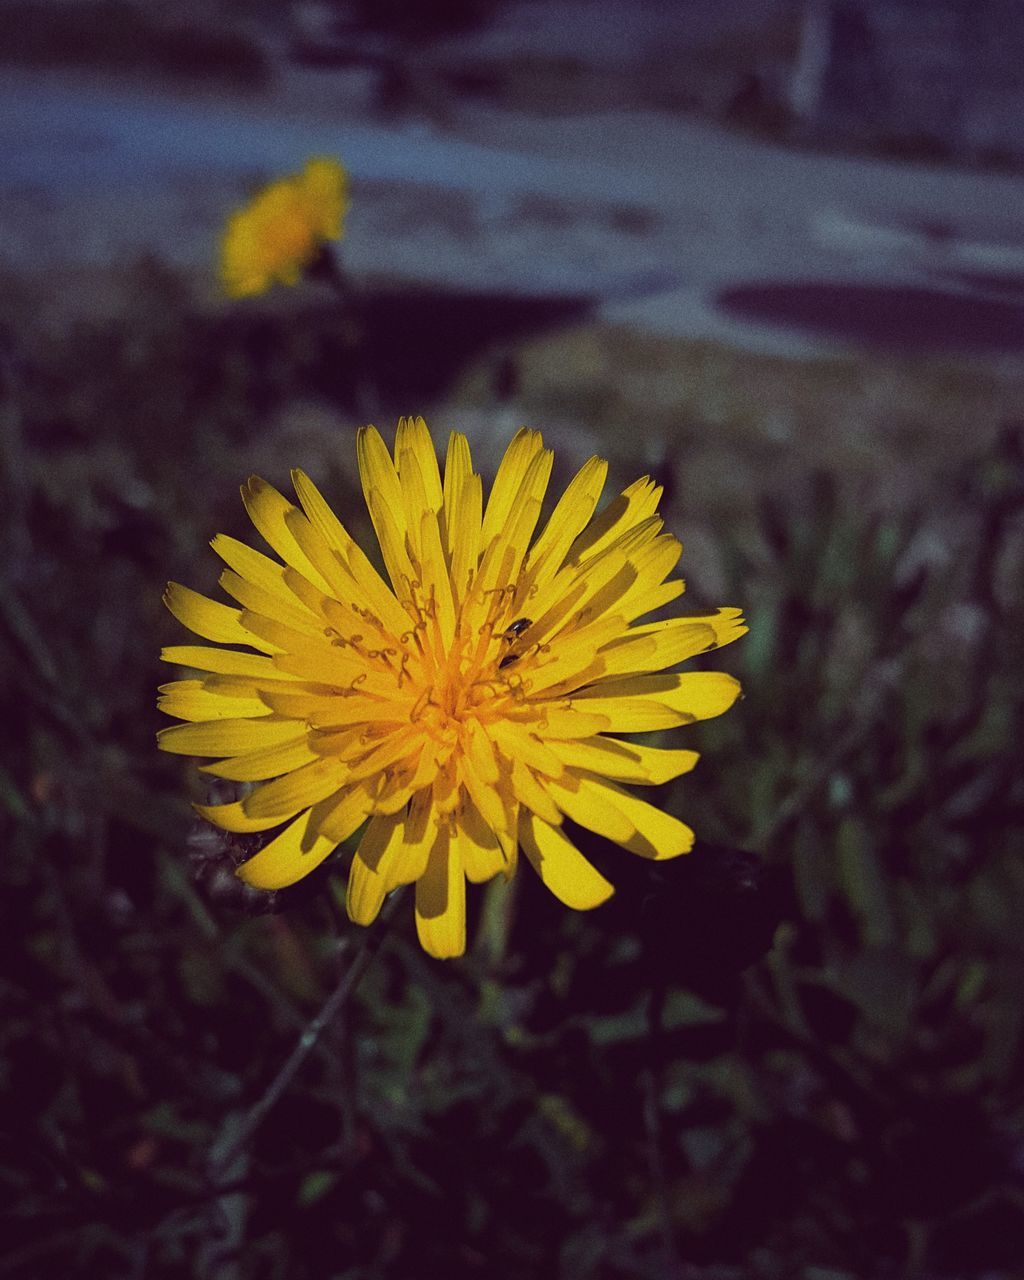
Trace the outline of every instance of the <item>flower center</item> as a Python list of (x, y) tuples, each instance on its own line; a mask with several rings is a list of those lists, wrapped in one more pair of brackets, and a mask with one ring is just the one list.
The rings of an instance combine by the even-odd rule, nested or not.
[(473, 721), (484, 724), (500, 717), (515, 695), (516, 686), (499, 671), (496, 659), (481, 661), (463, 635), (458, 634), (448, 653), (426, 653), (420, 672), (421, 691), (410, 712), (410, 722), (447, 747), (460, 742), (467, 727)]

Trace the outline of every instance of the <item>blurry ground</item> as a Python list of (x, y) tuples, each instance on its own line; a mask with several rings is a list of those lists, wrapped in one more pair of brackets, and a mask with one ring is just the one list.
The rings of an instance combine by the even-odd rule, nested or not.
[[(1024, 488), (1021, 178), (788, 151), (687, 116), (664, 95), (674, 52), (713, 35), (723, 8), (677, 6), (660, 49), (635, 36), (647, 90), (593, 5), (568, 50), (551, 29), (551, 5), (515, 5), (506, 27), (424, 44), (365, 31), (358, 65), (330, 69), (281, 60), (296, 37), (254, 5), (221, 8), (268, 49), (269, 71), (227, 90), (225, 75), (118, 69), (11, 71), (0, 85), (0, 500), (0, 802), (11, 832), (2, 873), (8, 964), (0, 1056), (9, 1107), (0, 1127), (0, 1177), (11, 1198), (0, 1275), (267, 1277), (529, 1276), (840, 1280), (1014, 1275), (1024, 1250), (1021, 952)], [(181, 638), (158, 600), (167, 577), (212, 588), (211, 535), (245, 533), (236, 484), (253, 470), (284, 486), (290, 465), (309, 469), (362, 536), (351, 428), (411, 411), (469, 433), (486, 476), (511, 428), (537, 424), (557, 450), (556, 483), (594, 450), (611, 457), (614, 484), (651, 471), (666, 485), (665, 519), (682, 536), (692, 605), (743, 604), (753, 631), (720, 657), (747, 695), (729, 716), (689, 734), (704, 756), (696, 774), (658, 796), (701, 834), (696, 854), (660, 869), (593, 848), (619, 892), (602, 913), (567, 914), (523, 874), (510, 897), (477, 894), (473, 954), (456, 966), (424, 961), (402, 916), (348, 1018), (335, 1024), (224, 1187), (211, 1163), (348, 963), (351, 932), (333, 910), (344, 879), (332, 871), (279, 898), (269, 916), (228, 895), (230, 853), (188, 816), (201, 778), (152, 748), (158, 646)], [(353, 172), (353, 204), (342, 254), (355, 288), (348, 318), (317, 284), (239, 305), (218, 298), (211, 268), (222, 218), (255, 182), (295, 167), (313, 150), (337, 152)], [(665, 988), (665, 1032), (650, 1031), (647, 998)]]
[[(149, 255), (178, 271), (202, 311), (222, 309), (210, 268), (224, 214), (262, 179), (294, 167), (311, 151), (341, 154), (352, 173), (354, 195), (343, 257), (357, 287), (370, 294), (416, 288), (462, 298), (464, 338), (449, 333), (448, 365), (484, 358), (472, 310), (475, 297), (499, 360), (510, 347), (500, 342), (499, 296), (538, 301), (536, 329), (550, 329), (552, 299), (579, 303), (564, 313), (589, 335), (564, 350), (612, 352), (618, 431), (643, 418), (691, 414), (696, 401), (731, 401), (694, 341), (751, 351), (745, 381), (771, 368), (773, 431), (786, 433), (805, 384), (803, 360), (841, 359), (852, 399), (878, 397), (879, 381), (924, 379), (929, 404), (961, 369), (966, 386), (994, 388), (989, 423), (1018, 405), (1024, 343), (1024, 178), (794, 151), (654, 106), (651, 85), (670, 79), (671, 53), (692, 58), (729, 30), (748, 31), (753, 15), (734, 10), (730, 29), (719, 8), (688, 6), (635, 18), (627, 39), (600, 4), (509, 5), (496, 24), (415, 44), (369, 31), (334, 41), (355, 51), (340, 65), (309, 65), (309, 32), (330, 52), (323, 10), (296, 10), (291, 26), (257, 25), (272, 73), (265, 85), (231, 95), (167, 80), (143, 93), (138, 78), (52, 71), (8, 74), (0, 88), (0, 267), (29, 292), (34, 325), (119, 311), (130, 265)], [(543, 48), (551, 57), (550, 93), (515, 98), (507, 90)], [(473, 93), (452, 71), (485, 63), (505, 78)], [(575, 371), (557, 338), (552, 359), (567, 394)], [(841, 394), (830, 402), (842, 429), (856, 411)], [(521, 312), (511, 329), (518, 342), (530, 322)], [(670, 372), (651, 383), (650, 369), (688, 370), (687, 379)], [(566, 70), (569, 46), (586, 33)], [(396, 65), (402, 90), (387, 89)]]

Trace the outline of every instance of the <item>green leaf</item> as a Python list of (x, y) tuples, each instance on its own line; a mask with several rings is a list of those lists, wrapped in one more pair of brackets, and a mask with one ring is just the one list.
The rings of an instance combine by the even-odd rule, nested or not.
[(675, 990), (667, 995), (662, 1014), (662, 1025), (665, 1030), (672, 1030), (686, 1026), (708, 1025), (720, 1022), (726, 1017), (725, 1010), (707, 1003), (689, 991)]
[(822, 842), (818, 833), (808, 824), (801, 824), (796, 833), (793, 850), (793, 860), (796, 889), (804, 917), (809, 920), (819, 921), (824, 918), (832, 885), (829, 861), (823, 854)]
[(305, 1207), (312, 1206), (326, 1196), (337, 1182), (338, 1178), (337, 1172), (328, 1170), (316, 1170), (306, 1175), (300, 1186), (297, 1199), (300, 1206)]
[(840, 881), (851, 910), (857, 918), (865, 944), (872, 947), (881, 947), (890, 944), (894, 937), (893, 921), (886, 883), (868, 830), (860, 820), (850, 817), (842, 821), (837, 836), (837, 850)]

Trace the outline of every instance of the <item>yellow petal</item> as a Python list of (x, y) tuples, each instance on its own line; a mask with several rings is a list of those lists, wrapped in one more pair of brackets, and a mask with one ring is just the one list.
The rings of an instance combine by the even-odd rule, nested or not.
[[(485, 590), (503, 588), (517, 578), (540, 514), (553, 463), (553, 451), (541, 448), (536, 451), (531, 458), (517, 490), (513, 494), (503, 523), (492, 536), (497, 540), (493, 553), (493, 565), (502, 567), (500, 576), (486, 583)], [(486, 541), (488, 530), (486, 514), (482, 535)], [(506, 556), (506, 548), (511, 549), (511, 556)]]
[(628, 817), (599, 794), (585, 794), (580, 778), (567, 774), (563, 780), (550, 782), (547, 786), (552, 797), (561, 810), (574, 822), (621, 845), (635, 836), (635, 829)]
[(274, 620), (303, 634), (321, 636), (323, 632), (323, 619), (317, 617), (301, 605), (294, 595), (289, 592), (287, 597), (265, 589), (251, 582), (230, 570), (225, 570), (218, 580), (223, 590), (241, 605), (246, 614), (257, 614)]
[(468, 756), (464, 756), (459, 762), (461, 779), (473, 802), (485, 820), (497, 834), (505, 821), (505, 814), (500, 797), (494, 785), (485, 781), (481, 776)]
[(663, 534), (649, 542), (637, 551), (630, 553), (630, 560), (636, 571), (636, 580), (617, 604), (624, 617), (631, 621), (658, 608), (662, 602), (672, 599), (683, 591), (685, 585), (678, 581), (664, 581), (677, 564), (682, 552), (681, 543), (671, 535)]
[(305, 472), (295, 468), (291, 473), (291, 478), (302, 508), (312, 528), (328, 547), (346, 556), (352, 545), (352, 539), (314, 483)]
[(376, 919), (388, 890), (388, 872), (398, 847), (403, 843), (403, 817), (397, 815), (373, 815), (367, 824), (351, 865), (346, 898), (346, 908), (350, 919), (355, 923), (366, 926)]
[(470, 593), (472, 576), (476, 572), (480, 557), (482, 510), (482, 482), (479, 475), (471, 474), (465, 478), (463, 489), (457, 504), (453, 509), (448, 535), (451, 552), (451, 580), (453, 592), (458, 602), (462, 604)]
[(364, 497), (368, 506), (370, 492), (379, 491), (388, 505), (398, 515), (402, 510), (402, 495), (400, 482), (390, 453), (379, 431), (373, 425), (359, 428), (356, 435), (357, 460)]
[(253, 475), (241, 489), (244, 505), (256, 529), (284, 562), (296, 569), (322, 590), (329, 591), (329, 586), (302, 550), (289, 526), (287, 517), (291, 514), (301, 515), (292, 503), (288, 502), (275, 488), (259, 477)]
[(435, 753), (426, 747), (422, 747), (404, 763), (402, 768), (393, 770), (394, 777), (390, 783), (385, 785), (375, 800), (375, 811), (383, 813), (395, 813), (404, 808), (412, 800), (418, 799), (418, 793), (426, 794), (431, 786), (439, 768)]
[(436, 516), (431, 511), (425, 511), (421, 518), (419, 545), (424, 580), (429, 586), (440, 632), (442, 645), (446, 652), (450, 647), (456, 631), (456, 610)]
[(662, 493), (662, 488), (654, 484), (649, 477), (643, 477), (630, 485), (604, 509), (598, 517), (590, 523), (574, 542), (567, 557), (568, 563), (581, 563), (598, 555), (617, 539), (654, 515)]
[(360, 827), (370, 813), (373, 805), (372, 798), (363, 786), (356, 785), (339, 797), (330, 797), (321, 802), (319, 807), (324, 811), (320, 821), (320, 829), (324, 837), (339, 843), (347, 839)]
[(490, 728), (491, 735), (504, 755), (510, 759), (519, 759), (536, 771), (546, 776), (557, 777), (564, 771), (560, 757), (542, 739), (531, 725), (506, 721), (495, 721)]
[(485, 546), (504, 528), (533, 458), (543, 449), (540, 433), (523, 427), (512, 439), (499, 465), (484, 515), (482, 531), (482, 541)]
[[(397, 692), (395, 680), (369, 666), (364, 652), (342, 642), (328, 643), (324, 637), (308, 637), (293, 633), (292, 649), (274, 656), (274, 680), (257, 679), (254, 687), (283, 693), (304, 691), (310, 686), (325, 686), (320, 692), (333, 692), (343, 696), (360, 691), (364, 693), (373, 692), (388, 698)], [(301, 677), (297, 681), (288, 677)]]
[(512, 759), (510, 777), (513, 793), (520, 802), (549, 824), (558, 826), (561, 822), (561, 814), (550, 794), (529, 768), (518, 759)]
[(457, 848), (453, 847), (447, 833), (442, 830), (432, 848), (426, 869), (416, 883), (416, 924), (420, 943), (429, 954), (440, 960), (460, 956), (465, 952), (466, 928), (465, 876)]
[(421, 528), (425, 517), (434, 516), (427, 494), (426, 486), (415, 454), (409, 448), (400, 453), (396, 444), (396, 466), (401, 486), (405, 522), (408, 533), (408, 548), (412, 559), (422, 564)]
[(250, 818), (257, 819), (279, 815), (279, 820), (334, 795), (343, 784), (348, 772), (347, 763), (329, 758), (318, 758), (313, 761), (257, 788), (242, 801), (243, 810)]
[(635, 827), (635, 836), (623, 845), (631, 851), (653, 860), (665, 860), (690, 851), (694, 842), (694, 834), (691, 828), (670, 814), (603, 779), (584, 780), (583, 788), (588, 804), (592, 796), (599, 795), (625, 815)]
[(161, 651), (160, 660), (202, 671), (245, 676), (273, 676), (277, 673), (272, 659), (268, 656), (240, 652), (234, 650), (195, 645), (165, 646)]
[(574, 709), (607, 715), (612, 731), (641, 732), (680, 725), (718, 716), (730, 708), (740, 694), (740, 685), (734, 677), (724, 672), (688, 672), (666, 675), (646, 675), (598, 683), (574, 695), (570, 702)]
[(355, 696), (343, 696), (292, 695), (267, 692), (264, 697), (277, 713), (293, 721), (304, 721), (312, 728), (326, 730), (373, 722), (379, 726), (400, 727), (408, 716), (408, 705), (404, 710), (399, 704), (389, 705), (383, 704), (377, 699)]
[(162, 695), (158, 701), (158, 710), (182, 720), (200, 722), (251, 717), (259, 718), (271, 714), (271, 709), (256, 696), (228, 696), (203, 688), (200, 680), (182, 680), (160, 686)]
[(310, 747), (308, 731), (303, 730), (300, 734), (282, 743), (251, 752), (217, 763), (202, 766), (202, 771), (217, 777), (238, 781), (260, 781), (286, 774), (318, 758), (317, 753)]
[(404, 500), (400, 481), (390, 454), (378, 430), (373, 426), (360, 428), (357, 434), (357, 461), (365, 500), (384, 558), (386, 567), (396, 590), (400, 588), (402, 576), (414, 577), (405, 549), (405, 541), (408, 529), (404, 513)]
[(386, 871), (389, 889), (412, 883), (420, 877), (426, 869), (430, 853), (437, 839), (438, 829), (437, 815), (431, 804), (429, 791), (424, 790), (415, 796), (410, 804), (402, 825), (402, 843), (396, 848), (394, 858)]
[(354, 743), (349, 766), (349, 777), (352, 782), (375, 778), (380, 778), (398, 762), (408, 765), (410, 757), (422, 748), (412, 725), (407, 725), (385, 735), (376, 747), (369, 750), (360, 759), (358, 755), (359, 745)]
[(693, 717), (673, 710), (654, 699), (619, 697), (604, 699), (589, 696), (586, 701), (580, 700), (578, 706), (589, 708), (593, 707), (603, 713), (605, 728), (620, 733), (645, 733), (677, 728), (693, 723)]
[(708, 615), (676, 617), (638, 626), (630, 627), (629, 636), (650, 635), (658, 635), (689, 626), (700, 625), (710, 627), (715, 635), (715, 647), (721, 647), (746, 634), (749, 629), (746, 624), (741, 609), (733, 607), (721, 607), (713, 614)]
[(571, 545), (590, 520), (600, 498), (607, 474), (608, 465), (606, 461), (595, 456), (588, 460), (570, 483), (557, 503), (544, 529), (531, 550), (526, 566), (527, 574), (538, 583), (546, 582), (561, 568)]
[(234, 833), (251, 833), (264, 831), (280, 825), (298, 811), (298, 806), (291, 813), (279, 814), (268, 817), (252, 818), (246, 813), (241, 802), (236, 802), (218, 805), (208, 805), (194, 804), (193, 808), (206, 820), (224, 830)]
[(534, 815), (524, 812), (520, 818), (519, 836), (524, 852), (546, 886), (566, 906), (579, 910), (591, 909), (606, 901), (615, 889), (586, 859), (560, 828), (550, 825)]
[[(529, 663), (527, 680), (529, 693), (533, 697), (558, 685), (567, 693), (606, 674), (608, 663), (605, 656), (609, 651), (608, 644), (611, 639), (622, 634), (625, 624), (621, 617), (613, 615), (599, 618), (594, 622), (577, 630), (568, 629), (545, 645), (546, 654), (535, 658)], [(645, 638), (637, 644), (647, 645), (652, 654), (656, 646), (653, 639)]]
[(618, 781), (642, 784), (660, 785), (692, 769), (700, 757), (697, 752), (681, 749), (661, 749), (601, 736), (582, 741), (560, 741), (551, 743), (551, 751), (566, 765)]
[(374, 490), (368, 496), (367, 503), (384, 562), (394, 590), (400, 599), (408, 599), (408, 585), (418, 578), (407, 549), (408, 530), (403, 515), (400, 519), (395, 510), (387, 504), (381, 491)]
[(310, 224), (319, 236), (331, 240), (340, 237), (343, 217), (347, 206), (347, 174), (338, 161), (332, 157), (312, 157), (306, 164), (298, 179), (304, 205)]
[(336, 841), (320, 833), (318, 809), (311, 809), (303, 813), (258, 853), (237, 869), (236, 874), (253, 887), (270, 890), (283, 888), (296, 882), (308, 874), (327, 858), (337, 845)]
[[(426, 423), (422, 417), (404, 417), (399, 419), (395, 442), (395, 457), (400, 460), (406, 451), (415, 459), (421, 482), (424, 488), (428, 509), (436, 513), (442, 509), (443, 493), (436, 453)], [(401, 479), (401, 462), (398, 472)]]
[(500, 774), (494, 745), (485, 729), (476, 721), (470, 721), (467, 729), (466, 742), (469, 760), (481, 781), (492, 787), (498, 783)]
[(416, 803), (404, 814), (374, 815), (369, 821), (352, 862), (346, 903), (349, 916), (356, 923), (366, 925), (376, 918), (385, 896), (398, 886), (415, 882), (424, 872), (437, 835), (437, 824), (429, 805)]
[(174, 725), (157, 732), (159, 748), (176, 754), (217, 757), (222, 756), (237, 756), (283, 743), (294, 737), (299, 726), (292, 720), (247, 719), (241, 719)]
[(578, 710), (575, 705), (547, 706), (541, 703), (536, 709), (536, 713), (523, 722), (533, 727), (540, 738), (547, 742), (561, 740), (585, 739), (613, 727), (607, 715), (592, 711), (590, 705), (582, 704)]
[(573, 821), (610, 839), (638, 855), (654, 860), (665, 860), (687, 852), (693, 847), (694, 831), (673, 816), (603, 779), (581, 776), (573, 789), (552, 783), (551, 789), (558, 803)]
[(457, 837), (466, 877), (473, 883), (484, 883), (508, 868), (508, 861), (501, 845), (491, 828), (487, 825), (470, 799), (463, 792), (464, 798), (457, 824)]
[(361, 592), (358, 602), (362, 607), (369, 607), (393, 636), (399, 637), (409, 629), (409, 616), (360, 548), (354, 545), (349, 557), (349, 566)]
[[(262, 642), (263, 646), (272, 653), (275, 659), (287, 660), (288, 656), (298, 650), (306, 650), (314, 638), (307, 630), (300, 631), (265, 615), (246, 609), (242, 615), (242, 622), (252, 637), (252, 643)], [(325, 640), (322, 647), (326, 649), (327, 645)]]
[(645, 526), (631, 531), (629, 535), (593, 561), (587, 560), (581, 572), (593, 572), (605, 559), (614, 555), (624, 560), (628, 572), (621, 572), (607, 582), (589, 601), (589, 611), (593, 616), (613, 611), (628, 621), (657, 607), (652, 601), (661, 587), (662, 581), (675, 565), (681, 553), (681, 543), (669, 535), (661, 535), (650, 538), (640, 548), (620, 544), (643, 538), (661, 522), (653, 522), (649, 529)]
[(605, 676), (655, 672), (678, 664), (716, 645), (715, 630), (708, 625), (687, 623), (655, 632), (645, 632), (641, 629), (631, 630), (622, 638), (603, 647), (599, 655)]
[(631, 621), (663, 607), (685, 592), (685, 581), (678, 579), (673, 579), (654, 586), (635, 585), (616, 603), (616, 607), (627, 621)]
[(450, 563), (457, 541), (456, 532), (460, 517), (460, 505), (466, 482), (472, 474), (472, 464), (468, 441), (462, 433), (451, 432), (446, 455), (443, 488), (445, 551)]
[(296, 601), (284, 581), (284, 567), (246, 544), (224, 534), (218, 534), (212, 540), (210, 545), (226, 564), (240, 576), (281, 599), (294, 608)]
[(272, 646), (261, 641), (242, 625), (240, 611), (209, 599), (190, 589), (172, 581), (166, 588), (164, 602), (171, 613), (190, 630), (206, 639), (220, 643), (248, 645), (268, 653), (276, 651)]
[(593, 620), (595, 614), (588, 608), (590, 600), (612, 580), (628, 571), (630, 583), (636, 575), (629, 567), (627, 558), (620, 553), (608, 553), (583, 569), (571, 566), (561, 569), (546, 586), (539, 589), (531, 601), (531, 615), (535, 620), (530, 630), (531, 638), (537, 641), (545, 641), (557, 634), (575, 614), (576, 626)]

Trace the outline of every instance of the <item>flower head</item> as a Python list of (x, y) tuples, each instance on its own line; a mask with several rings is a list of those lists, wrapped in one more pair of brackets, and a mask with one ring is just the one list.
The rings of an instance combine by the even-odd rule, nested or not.
[(340, 239), (347, 202), (347, 174), (334, 158), (316, 157), (309, 159), (301, 172), (271, 183), (228, 220), (221, 246), (221, 277), (226, 292), (233, 298), (262, 294), (275, 282), (294, 285), (326, 241)]
[(365, 823), (350, 869), (347, 903), (352, 920), (368, 925), (391, 889), (415, 881), (416, 917), (421, 944), (436, 957), (458, 956), (465, 947), (465, 883), (514, 873), (520, 847), (550, 890), (569, 907), (589, 909), (609, 898), (613, 887), (583, 856), (563, 830), (563, 816), (649, 859), (669, 859), (691, 849), (692, 829), (619, 785), (663, 783), (693, 768), (695, 751), (652, 747), (615, 736), (672, 728), (725, 712), (740, 692), (734, 677), (718, 672), (666, 673), (685, 659), (733, 640), (747, 631), (737, 609), (647, 623), (636, 621), (682, 594), (684, 582), (669, 577), (682, 550), (656, 514), (661, 490), (647, 477), (629, 486), (596, 514), (608, 465), (595, 457), (581, 467), (535, 538), (553, 457), (536, 431), (521, 430), (507, 449), (486, 502), (464, 435), (452, 433), (442, 476), (424, 420), (401, 419), (392, 456), (375, 427), (360, 430), (356, 446), (363, 489), (390, 583), (380, 575), (303, 472), (292, 472), (298, 507), (257, 477), (241, 489), (247, 512), (278, 560), (222, 534), (211, 545), (228, 566), (219, 582), (239, 607), (229, 607), (171, 583), (165, 600), (173, 614), (197, 635), (228, 648), (187, 645), (165, 649), (161, 657), (203, 674), (162, 686), (161, 710), (187, 722), (160, 731), (159, 746), (175, 753), (221, 758), (204, 769), (213, 776), (256, 785), (239, 802), (198, 807), (206, 819), (231, 832), (279, 831), (237, 874), (255, 887), (278, 889), (306, 876)]

